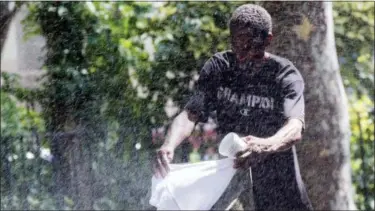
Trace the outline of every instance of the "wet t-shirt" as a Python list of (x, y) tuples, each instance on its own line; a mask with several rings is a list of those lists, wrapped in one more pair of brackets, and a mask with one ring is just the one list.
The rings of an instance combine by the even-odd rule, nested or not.
[[(286, 122), (290, 118), (296, 118), (304, 122), (304, 100), (303, 96), (304, 82), (300, 73), (290, 61), (272, 54), (266, 59), (260, 63), (249, 62), (240, 66), (236, 61), (235, 56), (230, 50), (216, 54), (207, 61), (201, 70), (199, 78), (196, 84), (195, 92), (184, 108), (198, 115), (200, 123), (207, 121), (209, 114), (216, 111), (217, 127), (218, 132), (225, 135), (230, 132), (235, 132), (242, 135), (251, 135), (266, 138), (274, 135)], [(305, 208), (301, 200), (305, 202), (307, 197), (300, 176), (295, 149), (293, 148), (284, 152), (276, 153), (268, 157), (259, 165), (252, 169), (255, 199), (258, 208)], [(294, 205), (289, 203), (295, 201)]]

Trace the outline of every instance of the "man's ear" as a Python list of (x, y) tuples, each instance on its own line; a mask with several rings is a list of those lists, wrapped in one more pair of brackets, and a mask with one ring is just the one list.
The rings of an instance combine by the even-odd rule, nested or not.
[(265, 46), (271, 45), (270, 44), (273, 38), (273, 34), (270, 32), (269, 32), (265, 40)]

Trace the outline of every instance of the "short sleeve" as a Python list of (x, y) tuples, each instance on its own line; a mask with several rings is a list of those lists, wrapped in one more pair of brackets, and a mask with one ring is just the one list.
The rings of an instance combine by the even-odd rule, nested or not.
[(211, 58), (205, 64), (201, 70), (199, 76), (198, 80), (195, 85), (195, 90), (193, 94), (185, 106), (185, 110), (187, 110), (198, 116), (198, 122), (207, 122), (209, 114), (211, 111), (215, 110), (216, 100), (216, 89), (215, 76), (214, 65)]
[(304, 121), (305, 114), (305, 109), (304, 94), (303, 96), (304, 90), (304, 81), (300, 73), (293, 67), (287, 70), (281, 82), (282, 90), (283, 110), (283, 114), (286, 119), (290, 119), (293, 118), (301, 120), (304, 126), (305, 120)]

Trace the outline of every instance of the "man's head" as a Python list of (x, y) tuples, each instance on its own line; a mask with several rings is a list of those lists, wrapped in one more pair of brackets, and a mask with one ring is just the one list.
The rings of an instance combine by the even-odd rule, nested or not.
[(239, 7), (234, 11), (230, 20), (229, 25), (231, 40), (232, 49), (236, 56), (239, 61), (248, 60), (246, 59), (252, 58), (263, 57), (265, 49), (270, 43), (272, 36), (272, 20), (270, 14), (263, 8), (257, 5), (250, 4), (246, 4)]

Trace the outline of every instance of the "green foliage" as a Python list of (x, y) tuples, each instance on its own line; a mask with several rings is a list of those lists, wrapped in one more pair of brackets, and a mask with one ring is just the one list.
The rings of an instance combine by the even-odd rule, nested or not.
[(44, 120), (40, 114), (24, 106), (25, 102), (21, 102), (14, 96), (3, 90), (8, 86), (6, 80), (1, 90), (1, 156), (2, 160), (1, 171), (1, 209), (4, 210), (25, 208), (23, 209), (54, 209), (53, 205), (47, 191), (50, 186), (51, 182), (50, 178), (51, 174), (51, 169), (47, 162), (40, 157), (41, 151), (46, 142), (42, 137), (37, 137), (37, 133), (44, 132)]
[(344, 81), (345, 86), (355, 90), (357, 92), (371, 96), (372, 100), (374, 100), (373, 90), (374, 90), (374, 35), (374, 2), (334, 2), (334, 11), (335, 33), (337, 53), (338, 55), (341, 67), (341, 71)]
[(352, 96), (350, 100), (351, 104), (350, 110), (351, 130), (352, 134), (351, 141), (352, 160), (351, 158), (353, 175), (353, 181), (356, 192), (355, 199), (358, 209), (363, 210), (370, 210), (374, 209), (374, 195), (375, 189), (374, 182), (375, 178), (374, 147), (374, 121), (373, 117), (374, 113), (374, 102), (367, 96), (363, 95), (359, 97)]
[(351, 149), (352, 161), (353, 181), (356, 192), (355, 201), (358, 209), (365, 210), (374, 209), (374, 176), (375, 172), (374, 165), (374, 123), (373, 119), (374, 111), (374, 15), (374, 2), (334, 2), (334, 15), (336, 44), (337, 52), (339, 59), (342, 77), (349, 96), (351, 127)]
[(174, 3), (170, 2), (163, 7), (158, 8), (159, 12), (167, 11), (169, 16), (160, 20), (155, 18), (154, 24), (157, 28), (150, 31), (156, 49), (155, 56), (155, 61), (152, 65), (153, 70), (146, 74), (139, 75), (141, 80), (150, 91), (150, 100), (157, 99), (158, 105), (165, 103), (170, 98), (180, 107), (185, 104), (186, 100), (192, 89), (192, 84), (205, 61), (216, 52), (228, 49), (227, 43), (229, 32), (226, 26), (230, 13), (238, 4), (225, 2), (220, 4), (210, 2), (201, 7), (201, 3), (195, 2), (186, 3), (182, 2)]
[[(46, 2), (42, 3), (29, 4), (31, 13), (26, 23), (31, 33), (33, 28), (39, 28), (34, 33), (39, 32), (44, 35), (48, 35), (46, 47), (48, 55), (45, 60), (46, 78), (41, 95), (42, 99), (36, 99), (42, 103), (43, 101), (47, 123), (49, 130), (61, 130), (68, 117), (75, 120), (83, 117), (82, 111), (91, 103), (85, 101), (90, 101), (94, 98), (93, 94), (95, 89), (90, 81), (93, 77), (87, 71), (87, 61), (83, 54), (84, 52), (84, 42), (85, 32), (91, 28), (94, 20), (90, 17), (82, 4)], [(60, 110), (64, 110), (64, 115), (56, 112)], [(35, 27), (36, 23), (38, 27)]]

